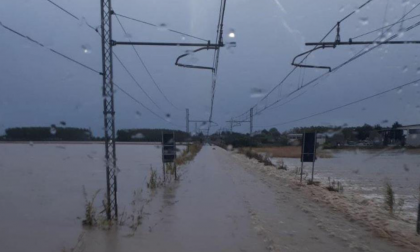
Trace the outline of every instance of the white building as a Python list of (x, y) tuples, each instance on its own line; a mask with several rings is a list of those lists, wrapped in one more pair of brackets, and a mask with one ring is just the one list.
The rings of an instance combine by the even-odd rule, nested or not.
[(406, 141), (406, 146), (416, 147), (420, 147), (420, 124), (416, 124), (418, 125), (412, 125), (399, 127), (398, 130), (403, 130), (404, 132), (405, 137)]

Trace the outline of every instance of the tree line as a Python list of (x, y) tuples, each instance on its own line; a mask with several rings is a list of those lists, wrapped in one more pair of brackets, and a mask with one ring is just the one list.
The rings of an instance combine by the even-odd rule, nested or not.
[(3, 136), (3, 140), (10, 141), (86, 141), (93, 140), (92, 132), (88, 129), (68, 127), (60, 127), (53, 126), (49, 127), (27, 127), (9, 128), (5, 130), (5, 136)]
[(212, 141), (216, 143), (228, 145), (235, 147), (245, 147), (267, 146), (271, 145), (276, 146), (285, 146), (293, 144), (288, 135), (293, 134), (301, 134), (305, 132), (316, 132), (322, 135), (326, 138), (325, 147), (333, 147), (340, 146), (351, 143), (369, 142), (370, 143), (380, 145), (391, 143), (398, 143), (402, 145), (404, 144), (404, 138), (403, 131), (397, 129), (402, 126), (400, 123), (396, 122), (390, 127), (384, 127), (380, 125), (373, 125), (365, 124), (361, 126), (351, 127), (345, 125), (341, 126), (321, 126), (297, 127), (280, 133), (277, 128), (265, 129), (259, 132), (255, 132), (251, 137), (247, 134), (226, 131), (215, 134), (212, 135)]

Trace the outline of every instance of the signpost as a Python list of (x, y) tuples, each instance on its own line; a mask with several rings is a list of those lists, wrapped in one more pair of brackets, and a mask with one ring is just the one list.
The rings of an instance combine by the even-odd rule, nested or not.
[(312, 176), (311, 180), (313, 183), (314, 171), (314, 165), (316, 158), (316, 142), (317, 142), (316, 138), (316, 134), (315, 132), (313, 133), (304, 133), (302, 137), (302, 141), (301, 160), (301, 176), (300, 180), (302, 183), (303, 173), (303, 163), (307, 162), (311, 162), (312, 164)]
[(165, 165), (167, 163), (174, 163), (174, 169), (175, 178), (177, 178), (176, 168), (176, 164), (174, 162), (176, 157), (176, 144), (175, 140), (174, 133), (166, 133), (162, 132), (162, 155), (163, 169), (163, 173), (164, 181), (166, 176)]

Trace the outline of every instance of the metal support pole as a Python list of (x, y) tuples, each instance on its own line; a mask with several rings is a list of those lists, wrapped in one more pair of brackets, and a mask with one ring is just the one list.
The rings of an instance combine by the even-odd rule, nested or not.
[(189, 109), (186, 109), (186, 131), (189, 135)]
[(253, 130), (253, 108), (251, 108), (250, 111), (250, 136), (252, 136)]
[(315, 162), (312, 162), (312, 175), (311, 180), (313, 184), (314, 181), (314, 166)]
[(301, 170), (300, 179), (300, 183), (302, 183), (303, 175), (303, 162), (301, 162)]
[(417, 226), (417, 234), (420, 234), (420, 201), (418, 204), (418, 211)]
[(102, 48), (102, 61), (103, 83), (103, 91), (102, 89), (104, 112), (105, 152), (106, 173), (107, 185), (106, 214), (108, 220), (116, 220), (118, 217), (117, 190), (116, 161), (115, 132), (115, 120), (114, 101), (113, 78), (112, 28), (112, 15), (111, 0), (101, 0), (101, 26)]

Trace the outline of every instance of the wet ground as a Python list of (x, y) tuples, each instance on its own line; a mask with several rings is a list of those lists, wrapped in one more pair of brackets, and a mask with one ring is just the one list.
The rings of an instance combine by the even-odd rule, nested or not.
[(103, 190), (105, 174), (102, 157), (103, 145), (61, 145), (57, 144), (41, 145), (23, 145), (1, 144), (0, 149), (0, 213), (0, 243), (3, 251), (55, 251), (70, 250), (91, 252), (166, 251), (375, 251), (405, 251), (381, 239), (327, 207), (316, 204), (275, 178), (265, 176), (255, 170), (251, 163), (235, 158), (231, 153), (216, 147), (205, 146), (192, 163), (180, 168), (181, 180), (159, 188), (151, 195), (145, 188), (145, 179), (149, 173), (150, 165), (160, 169), (160, 150), (152, 146), (118, 145), (119, 183), (119, 193), (120, 211), (131, 211), (133, 200), (133, 192), (143, 188), (142, 197), (153, 199), (145, 206), (142, 224), (135, 230), (128, 225), (106, 230), (99, 228), (85, 229), (81, 226), (84, 210), (83, 185), (89, 195), (99, 189)]
[(231, 153), (216, 147), (205, 146), (193, 162), (183, 168), (180, 182), (162, 189), (150, 206), (150, 216), (145, 219), (140, 229), (132, 236), (121, 230), (99, 231), (87, 232), (82, 251), (132, 251), (137, 248), (147, 251), (340, 251), (405, 251), (375, 236), (371, 232), (362, 228), (355, 223), (351, 223), (338, 213), (332, 212), (329, 208), (320, 206), (304, 198), (286, 185), (275, 179), (264, 176), (253, 168), (251, 164), (234, 158)]
[[(328, 184), (328, 177), (332, 183), (332, 180), (339, 181), (344, 184), (344, 189), (363, 194), (366, 198), (376, 200), (378, 203), (383, 202), (384, 186), (384, 181), (390, 181), (397, 195), (402, 197), (405, 202), (403, 207), (406, 212), (412, 215), (417, 212), (417, 204), (419, 195), (420, 175), (420, 155), (412, 150), (396, 149), (398, 150), (376, 150), (372, 151), (354, 149), (356, 150), (347, 150), (331, 151), (332, 158), (319, 158), (315, 163), (315, 178)], [(295, 167), (300, 167), (300, 159), (284, 158), (283, 161), (290, 169), (295, 169)], [(305, 163), (304, 171), (308, 173), (309, 178), (312, 167), (310, 163)], [(279, 158), (274, 160), (278, 162)]]

